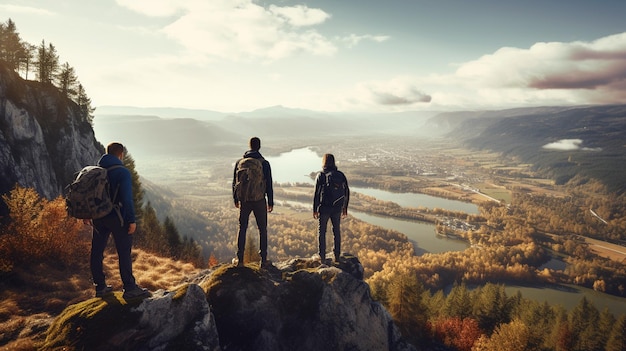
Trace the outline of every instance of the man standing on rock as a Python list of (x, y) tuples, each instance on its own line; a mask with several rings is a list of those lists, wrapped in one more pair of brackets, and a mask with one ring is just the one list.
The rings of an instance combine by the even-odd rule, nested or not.
[(93, 279), (96, 289), (96, 298), (112, 293), (112, 287), (106, 284), (103, 268), (104, 251), (110, 235), (112, 234), (118, 255), (120, 275), (123, 283), (123, 299), (146, 297), (151, 294), (148, 290), (137, 286), (132, 270), (132, 260), (131, 255), (133, 236), (136, 229), (136, 225), (132, 189), (132, 181), (130, 171), (124, 167), (122, 162), (126, 148), (120, 143), (112, 142), (107, 147), (106, 154), (102, 156), (98, 162), (99, 166), (109, 169), (108, 174), (110, 189), (116, 208), (103, 218), (84, 221), (93, 226), (93, 232), (90, 265)]
[(244, 264), (244, 256), (246, 237), (246, 233), (248, 226), (250, 213), (253, 212), (259, 231), (260, 243), (261, 268), (266, 268), (269, 264), (267, 257), (267, 226), (268, 212), (272, 212), (273, 208), (273, 193), (271, 169), (269, 162), (265, 160), (259, 151), (262, 143), (258, 137), (252, 137), (249, 141), (250, 150), (246, 151), (241, 159), (235, 163), (232, 186), (235, 207), (239, 208), (239, 228), (237, 244), (236, 263), (241, 268)]

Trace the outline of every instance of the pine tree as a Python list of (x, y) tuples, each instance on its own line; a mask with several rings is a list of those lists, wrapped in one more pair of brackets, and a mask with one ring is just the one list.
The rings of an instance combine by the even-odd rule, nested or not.
[(497, 285), (489, 283), (480, 289), (476, 290), (477, 296), (474, 300), (473, 314), (477, 319), (481, 328), (489, 333), (493, 331), (496, 326), (509, 322), (509, 316), (510, 310), (505, 290), (503, 285)]
[(68, 98), (72, 99), (76, 96), (78, 92), (76, 87), (78, 80), (75, 73), (73, 66), (72, 68), (67, 62), (62, 65), (60, 71), (55, 76), (55, 81), (62, 94)]
[(569, 318), (569, 323), (571, 328), (573, 340), (572, 350), (581, 351), (589, 351), (600, 350), (601, 346), (601, 341), (599, 338), (598, 323), (599, 325), (599, 313), (595, 306), (584, 297), (583, 297), (579, 303), (571, 312)]
[(19, 36), (15, 23), (9, 18), (5, 24), (0, 24), (0, 59), (5, 60), (11, 70), (17, 70), (22, 59), (26, 53), (26, 49)]
[(76, 94), (76, 102), (79, 107), (80, 117), (92, 124), (93, 120), (93, 113), (96, 109), (91, 106), (91, 99), (87, 95), (83, 86), (79, 82)]
[(605, 351), (626, 351), (626, 315), (621, 315), (617, 320), (610, 332), (607, 343), (605, 347)]
[(473, 309), (469, 291), (464, 283), (457, 285), (456, 282), (446, 299), (446, 302), (443, 309), (444, 314), (449, 317), (458, 317), (462, 319), (472, 317), (472, 309)]
[(418, 280), (415, 272), (405, 272), (395, 275), (390, 282), (388, 293), (388, 310), (404, 337), (414, 342), (422, 339), (425, 335), (427, 320), (427, 308), (423, 302), (422, 297), (424, 290), (423, 286)]
[(56, 52), (56, 48), (50, 43), (47, 48), (45, 42), (43, 39), (41, 43), (37, 50), (36, 62), (37, 66), (37, 72), (39, 81), (43, 83), (52, 83), (53, 78), (58, 70), (59, 68), (59, 58)]
[(182, 245), (180, 235), (172, 219), (168, 215), (164, 221), (164, 226), (165, 236), (169, 249), (169, 254), (173, 257), (178, 259), (180, 257)]

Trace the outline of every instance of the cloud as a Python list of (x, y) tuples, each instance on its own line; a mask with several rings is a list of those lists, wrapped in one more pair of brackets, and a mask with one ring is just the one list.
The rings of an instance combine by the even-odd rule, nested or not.
[(350, 104), (355, 105), (367, 106), (374, 108), (383, 106), (400, 107), (413, 107), (420, 104), (428, 103), (432, 100), (431, 96), (425, 93), (418, 88), (410, 77), (397, 77), (388, 81), (379, 81), (365, 82), (357, 85), (355, 91), (351, 97), (347, 98)]
[(323, 56), (332, 56), (338, 48), (326, 37), (318, 32), (312, 27), (323, 23), (332, 16), (320, 9), (310, 8), (304, 5), (292, 6), (283, 6), (271, 5), (266, 8), (257, 4), (251, 0), (221, 0), (180, 2), (176, 0), (117, 0), (117, 4), (148, 16), (173, 17), (172, 22), (160, 30), (169, 38), (180, 44), (186, 52), (205, 55), (210, 58), (220, 58), (232, 61), (247, 61), (258, 60), (270, 62), (301, 53)]
[(581, 147), (584, 140), (578, 139), (561, 139), (561, 140), (543, 145), (542, 148), (546, 149), (564, 151), (572, 151), (576, 150), (591, 151), (601, 151), (601, 148), (593, 148)]
[(583, 42), (579, 41), (567, 43), (558, 42), (538, 43), (527, 49), (504, 47), (491, 54), (483, 56), (476, 60), (461, 64), (455, 73), (455, 77), (477, 89), (510, 89), (534, 98), (564, 100), (568, 98), (579, 103), (620, 103), (626, 98), (626, 32), (601, 38), (591, 42)]
[(340, 37), (337, 39), (346, 43), (349, 48), (353, 47), (357, 45), (362, 41), (367, 40), (375, 42), (382, 42), (386, 41), (391, 37), (383, 35), (360, 35), (352, 34), (344, 37)]

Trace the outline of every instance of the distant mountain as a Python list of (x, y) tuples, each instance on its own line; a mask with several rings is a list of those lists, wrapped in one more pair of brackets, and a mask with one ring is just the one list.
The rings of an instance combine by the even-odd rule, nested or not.
[(531, 163), (537, 169), (553, 179), (559, 184), (564, 184), (578, 176), (578, 182), (593, 178), (600, 180), (612, 191), (622, 192), (626, 190), (626, 105), (610, 105), (608, 106), (590, 106), (559, 108), (518, 109), (512, 114), (510, 110), (500, 111), (493, 111), (487, 114), (470, 113), (464, 116), (461, 112), (456, 116), (457, 122), (448, 136), (460, 141), (473, 148), (486, 149), (517, 157), (524, 163)]
[(285, 140), (295, 139), (297, 140), (340, 137), (389, 134), (394, 135), (432, 135), (423, 128), (428, 118), (437, 113), (432, 111), (422, 112), (380, 113), (331, 113), (275, 106), (243, 113), (223, 113), (212, 111), (169, 108), (140, 108), (107, 106), (96, 109), (94, 124), (97, 138), (105, 144), (110, 140), (119, 140), (128, 145), (132, 153), (147, 156), (164, 152), (170, 155), (191, 155), (206, 152), (214, 148), (226, 149), (232, 145), (237, 145), (238, 150), (252, 136)]
[(184, 156), (196, 156), (206, 154), (210, 152), (217, 152), (235, 145), (239, 148), (246, 143), (246, 139), (221, 127), (218, 122), (207, 122), (189, 118), (179, 118), (167, 119), (159, 117), (146, 115), (96, 115), (94, 122), (94, 129), (98, 140), (105, 144), (114, 140), (124, 143), (134, 157), (148, 159)]
[(143, 107), (121, 106), (98, 106), (95, 111), (95, 115), (123, 115), (146, 116), (156, 116), (164, 118), (191, 118), (199, 120), (213, 121), (222, 119), (227, 113), (213, 111), (200, 109), (189, 109), (165, 107)]

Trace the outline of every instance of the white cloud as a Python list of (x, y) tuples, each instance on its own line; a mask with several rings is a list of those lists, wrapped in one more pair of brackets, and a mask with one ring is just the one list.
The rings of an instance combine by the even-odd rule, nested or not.
[(386, 41), (391, 37), (383, 35), (363, 35), (351, 34), (344, 37), (337, 38), (341, 41), (345, 42), (348, 47), (353, 47), (357, 45), (362, 41), (367, 40), (380, 43)]
[(187, 53), (198, 53), (212, 57), (235, 61), (250, 61), (257, 60), (269, 62), (305, 52), (313, 55), (328, 56), (332, 55), (338, 50), (331, 41), (311, 27), (323, 23), (331, 16), (320, 9), (310, 8), (302, 5), (285, 7), (270, 5), (267, 9), (250, 0), (231, 0), (191, 1), (179, 2), (175, 0), (117, 0), (118, 4), (148, 16), (173, 16), (173, 21), (161, 30), (166, 36), (183, 46)]
[(514, 91), (516, 95), (522, 94), (529, 98), (540, 98), (550, 100), (563, 100), (565, 96), (581, 103), (597, 103), (622, 102), (626, 97), (626, 32), (598, 39), (592, 42), (579, 42), (564, 43), (558, 42), (538, 43), (527, 49), (505, 47), (492, 54), (483, 56), (476, 60), (462, 64), (454, 75), (465, 84), (476, 89), (502, 89)]
[(319, 9), (312, 9), (302, 5), (300, 5), (293, 7), (281, 7), (274, 5), (270, 5), (269, 11), (283, 18), (290, 24), (297, 27), (306, 26), (310, 26), (320, 24), (324, 22), (331, 17), (331, 15)]
[(572, 151), (576, 150), (591, 151), (601, 151), (601, 148), (594, 148), (582, 147), (583, 141), (582, 139), (561, 139), (561, 140), (543, 145), (542, 148), (547, 149), (563, 151)]

